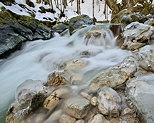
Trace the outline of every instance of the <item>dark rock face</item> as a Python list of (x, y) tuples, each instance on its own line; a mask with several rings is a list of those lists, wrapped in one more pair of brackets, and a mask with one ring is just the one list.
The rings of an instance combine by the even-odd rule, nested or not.
[(62, 23), (58, 23), (60, 24), (55, 24), (57, 25), (53, 26), (53, 30), (58, 33), (60, 33), (64, 32), (67, 28), (68, 30), (68, 26)]
[(81, 15), (76, 17), (71, 18), (69, 24), (69, 28), (70, 34), (73, 34), (73, 30), (74, 32), (77, 28), (78, 29), (84, 25), (90, 25), (94, 23), (93, 21), (89, 16), (85, 15)]
[(0, 0), (0, 2), (4, 3), (6, 5), (10, 5), (16, 1), (14, 0)]
[(39, 21), (34, 19), (35, 18), (25, 16), (17, 15), (9, 11), (1, 11), (0, 14), (0, 50), (0, 58), (6, 57), (9, 53), (10, 51), (10, 53), (18, 47), (18, 49), (20, 45), (21, 47), (22, 42), (29, 40), (42, 39), (47, 40), (45, 39), (49, 39), (52, 37), (52, 33), (51, 29), (47, 27)]

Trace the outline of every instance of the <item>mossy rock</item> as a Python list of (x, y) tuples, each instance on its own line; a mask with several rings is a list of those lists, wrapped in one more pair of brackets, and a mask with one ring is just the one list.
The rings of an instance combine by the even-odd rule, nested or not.
[(144, 23), (147, 19), (148, 21), (149, 17), (144, 15), (138, 12), (134, 13), (133, 13), (130, 11), (125, 9), (125, 10), (120, 11), (111, 21), (113, 23), (121, 23), (125, 25), (127, 25), (131, 23), (132, 22), (134, 22), (139, 21), (137, 22)]
[(15, 3), (15, 0), (0, 0), (0, 2), (4, 3), (6, 5), (12, 5), (10, 4)]
[(63, 23), (58, 23), (60, 24), (55, 24), (57, 25), (53, 26), (53, 30), (59, 33), (61, 33), (67, 29), (68, 29), (68, 26)]
[(69, 24), (69, 30), (70, 34), (73, 34), (73, 31), (77, 29), (78, 29), (84, 25), (90, 25), (94, 23), (92, 19), (87, 15), (79, 15), (81, 16), (77, 16), (70, 19)]

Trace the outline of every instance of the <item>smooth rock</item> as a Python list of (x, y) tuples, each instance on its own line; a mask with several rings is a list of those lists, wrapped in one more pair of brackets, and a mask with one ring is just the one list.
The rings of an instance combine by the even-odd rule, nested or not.
[(103, 87), (99, 90), (98, 95), (98, 106), (99, 112), (105, 115), (109, 115), (111, 117), (118, 117), (120, 115), (121, 105), (120, 107), (121, 101), (121, 99), (117, 92), (111, 88), (107, 87)]
[(78, 120), (74, 123), (85, 123), (85, 121), (83, 120)]
[(154, 72), (154, 45), (147, 45), (143, 47), (139, 49), (139, 50), (136, 55), (138, 62), (140, 67), (148, 71)]
[(89, 88), (89, 91), (94, 91), (94, 92), (98, 90), (100, 88), (104, 86), (113, 87), (115, 87), (124, 83), (130, 78), (132, 77), (137, 70), (137, 64), (135, 58), (131, 56), (129, 56), (120, 63), (106, 70), (102, 73), (92, 80), (88, 88)]
[(90, 102), (90, 101), (80, 96), (77, 96), (70, 98), (65, 102), (66, 112), (67, 113), (71, 116), (72, 116), (78, 119), (84, 118), (87, 114), (91, 107)]
[(60, 117), (59, 122), (60, 123), (77, 123), (75, 122), (76, 120), (76, 119), (71, 117), (71, 116), (64, 114)]
[(77, 29), (78, 29), (83, 26), (85, 25), (89, 25), (93, 24), (93, 21), (89, 16), (85, 15), (79, 15), (81, 16), (74, 17), (70, 19), (69, 26), (69, 30), (70, 34), (74, 34), (72, 33)]
[(153, 123), (154, 121), (154, 74), (149, 74), (145, 75), (142, 75), (137, 77), (130, 81), (127, 85), (127, 90), (128, 96), (139, 111), (144, 119), (145, 122), (148, 123)]
[(89, 120), (88, 123), (111, 123), (107, 120), (106, 120), (104, 116), (100, 114), (98, 114), (94, 116), (93, 119)]
[(64, 32), (67, 28), (68, 30), (68, 26), (62, 23), (61, 23), (54, 25), (53, 28), (54, 31), (60, 33)]

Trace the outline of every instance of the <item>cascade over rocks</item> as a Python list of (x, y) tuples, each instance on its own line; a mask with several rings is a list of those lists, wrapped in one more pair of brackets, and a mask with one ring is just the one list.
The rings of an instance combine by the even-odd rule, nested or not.
[(70, 19), (69, 24), (69, 30), (70, 34), (73, 34), (75, 30), (80, 28), (81, 27), (86, 25), (90, 25), (94, 23), (93, 21), (89, 16), (85, 15), (79, 15), (81, 16), (74, 17)]

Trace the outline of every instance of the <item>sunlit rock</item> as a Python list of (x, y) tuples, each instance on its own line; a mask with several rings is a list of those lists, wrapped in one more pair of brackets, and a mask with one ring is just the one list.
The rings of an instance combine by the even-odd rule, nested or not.
[(79, 59), (75, 59), (71, 60), (67, 62), (65, 62), (65, 65), (64, 70), (69, 71), (74, 70), (78, 70), (84, 68), (87, 64), (87, 62), (83, 60)]
[(49, 110), (53, 110), (62, 100), (63, 99), (67, 97), (68, 95), (69, 97), (70, 89), (66, 87), (61, 87), (63, 88), (60, 88), (52, 92), (50, 96), (46, 98), (43, 105), (44, 107), (45, 108)]
[(136, 55), (139, 65), (139, 66), (148, 71), (154, 72), (154, 45), (148, 45), (146, 46), (145, 46), (139, 49), (139, 53), (138, 51)]
[(123, 37), (124, 40), (121, 47), (125, 49), (132, 50), (138, 49), (144, 46), (145, 45), (153, 43), (150, 41), (152, 41), (151, 38), (154, 33), (154, 27), (149, 25), (146, 25), (138, 22), (134, 22), (128, 25), (124, 28)]
[(65, 102), (66, 109), (66, 113), (70, 114), (69, 115), (74, 117), (78, 119), (84, 118), (87, 114), (90, 109), (91, 105), (90, 106), (90, 101), (80, 96), (76, 96), (74, 97), (73, 97), (69, 99)]
[(76, 120), (76, 119), (71, 117), (71, 116), (64, 114), (60, 117), (59, 122), (60, 123), (77, 123), (75, 122)]
[(105, 115), (109, 115), (111, 117), (118, 117), (120, 115), (121, 105), (120, 107), (121, 99), (117, 92), (111, 88), (107, 87), (104, 87), (100, 89), (98, 95), (99, 95), (98, 98), (98, 108), (100, 112), (101, 113)]
[(47, 85), (52, 86), (57, 86), (67, 84), (69, 83), (67, 79), (65, 77), (65, 73), (63, 72), (54, 72), (50, 74), (49, 74), (47, 82)]
[(150, 74), (146, 75), (138, 76), (139, 77), (135, 78), (128, 83), (127, 86), (128, 97), (130, 98), (133, 103), (137, 108), (140, 112), (146, 123), (153, 123), (154, 121), (154, 97), (153, 99), (154, 95), (154, 74)]
[(89, 120), (88, 123), (111, 123), (107, 120), (106, 120), (104, 116), (100, 114), (98, 114), (94, 116), (93, 119)]
[(89, 90), (92, 91), (96, 91), (100, 88), (104, 86), (113, 87), (115, 87), (124, 83), (130, 78), (132, 77), (137, 70), (137, 64), (135, 58), (131, 56), (129, 56), (120, 63), (110, 68), (103, 72), (92, 80), (89, 86)]

